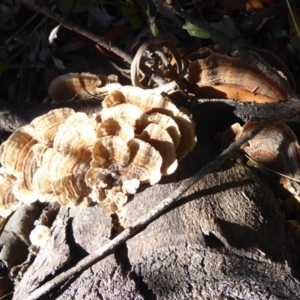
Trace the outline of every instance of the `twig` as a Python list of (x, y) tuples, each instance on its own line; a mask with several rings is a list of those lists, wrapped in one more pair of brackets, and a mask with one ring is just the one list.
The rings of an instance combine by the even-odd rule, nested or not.
[(129, 55), (121, 49), (115, 46), (107, 39), (99, 36), (89, 31), (84, 28), (79, 26), (68, 20), (59, 14), (52, 10), (50, 10), (45, 6), (37, 5), (34, 1), (30, 0), (22, 0), (23, 4), (24, 3), (34, 10), (39, 12), (49, 17), (59, 23), (64, 27), (72, 31), (79, 33), (81, 35), (86, 37), (100, 45), (106, 49), (114, 53), (123, 58), (126, 62), (131, 63), (133, 59), (131, 55)]
[(15, 33), (6, 40), (4, 44), (5, 46), (9, 46), (7, 45), (18, 35), (35, 19), (35, 18), (40, 14), (36, 13), (34, 14), (19, 28), (18, 29)]
[[(59, 14), (54, 11), (49, 9), (45, 6), (37, 5), (34, 1), (30, 0), (20, 0), (24, 3), (34, 10), (35, 10), (49, 17), (59, 23), (64, 27), (70, 30), (70, 31), (74, 31), (78, 33), (82, 36), (86, 37), (99, 45), (121, 57), (123, 60), (130, 64), (132, 63), (133, 57), (125, 52), (121, 49), (113, 44), (108, 38), (101, 37), (86, 29), (75, 24)], [(146, 74), (150, 77), (163, 84), (166, 81), (162, 78), (157, 74), (153, 74), (150, 68), (144, 66), (143, 71)]]
[(300, 106), (296, 109), (294, 108), (289, 110), (283, 114), (278, 114), (267, 120), (261, 121), (252, 131), (242, 135), (242, 136), (221, 153), (215, 160), (205, 166), (190, 178), (182, 182), (180, 186), (151, 210), (136, 221), (127, 228), (116, 237), (93, 253), (80, 261), (76, 266), (57, 276), (32, 292), (27, 298), (28, 300), (37, 299), (59, 285), (68, 280), (72, 276), (83, 271), (97, 262), (104, 258), (112, 252), (114, 248), (125, 242), (134, 236), (144, 228), (152, 221), (161, 215), (173, 204), (180, 199), (181, 195), (202, 178), (208, 174), (221, 167), (224, 162), (232, 156), (232, 153), (239, 149), (239, 147), (252, 138), (268, 124), (272, 123), (300, 112)]

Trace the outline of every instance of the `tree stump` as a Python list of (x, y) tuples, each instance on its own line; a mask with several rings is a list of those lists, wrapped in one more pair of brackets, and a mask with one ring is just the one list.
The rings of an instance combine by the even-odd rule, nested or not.
[[(116, 249), (114, 253), (75, 276), (63, 285), (48, 293), (45, 299), (199, 299), (211, 297), (215, 299), (231, 298), (236, 299), (298, 299), (300, 291), (299, 276), (297, 264), (299, 249), (291, 234), (285, 230), (284, 223), (285, 219), (280, 209), (280, 203), (272, 192), (248, 166), (229, 161), (220, 170), (205, 177), (186, 192), (176, 204), (134, 237)], [(81, 259), (103, 245), (113, 236), (112, 219), (105, 211), (103, 205), (99, 204), (89, 208), (61, 208), (52, 227), (52, 236), (45, 247), (41, 248), (34, 262), (29, 268), (16, 288), (13, 299), (24, 299), (31, 292), (56, 275), (73, 266)], [(177, 171), (171, 176), (164, 178), (162, 182), (153, 186), (147, 186), (137, 193), (124, 208), (120, 217), (121, 223), (130, 224), (171, 193), (178, 185), (211, 159), (214, 154), (213, 146), (204, 140), (180, 165)]]

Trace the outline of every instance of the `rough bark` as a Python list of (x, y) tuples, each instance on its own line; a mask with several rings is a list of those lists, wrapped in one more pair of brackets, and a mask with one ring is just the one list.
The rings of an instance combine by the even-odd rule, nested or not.
[[(157, 219), (144, 230), (119, 248), (112, 254), (50, 293), (44, 299), (191, 299), (199, 297), (230, 297), (236, 299), (299, 299), (300, 285), (298, 281), (299, 275), (296, 271), (299, 251), (291, 236), (284, 228), (284, 216), (281, 212), (279, 202), (272, 193), (248, 167), (230, 162), (221, 170), (207, 176), (187, 192), (180, 201), (165, 214)], [(14, 299), (22, 299), (44, 282), (75, 264), (79, 260), (98, 248), (111, 238), (114, 233), (111, 229), (112, 220), (105, 212), (101, 204), (86, 208), (61, 208), (52, 228), (52, 236), (46, 246), (40, 250), (35, 260), (15, 290)], [(169, 194), (178, 185), (180, 180), (186, 179), (210, 159), (214, 152), (211, 144), (200, 144), (197, 148), (181, 165), (176, 173), (155, 186), (143, 188), (125, 207), (120, 219), (124, 223), (130, 224)]]

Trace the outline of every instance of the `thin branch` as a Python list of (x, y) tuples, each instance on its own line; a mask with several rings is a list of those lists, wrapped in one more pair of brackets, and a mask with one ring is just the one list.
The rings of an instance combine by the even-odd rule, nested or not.
[[(114, 53), (120, 57), (125, 61), (130, 64), (133, 62), (133, 57), (125, 52), (121, 49), (113, 44), (109, 39), (99, 36), (88, 30), (82, 27), (77, 25), (66, 18), (57, 13), (53, 10), (50, 10), (47, 6), (43, 6), (37, 5), (34, 1), (30, 0), (20, 0), (27, 5), (32, 9), (41, 13), (49, 17), (59, 23), (64, 27), (81, 35), (93, 41), (97, 44)], [(150, 68), (144, 65), (143, 72), (162, 84), (166, 81), (162, 78), (157, 74), (153, 74)]]
[(127, 62), (130, 63), (132, 62), (133, 58), (131, 55), (129, 55), (121, 49), (113, 45), (110, 40), (99, 36), (82, 27), (79, 26), (70, 21), (53, 10), (48, 9), (47, 6), (43, 6), (37, 5), (34, 1), (30, 0), (22, 0), (22, 2), (27, 5), (34, 10), (39, 12), (49, 17), (59, 23), (64, 27), (70, 30), (78, 33), (81, 35), (86, 37), (110, 51), (116, 54), (122, 58)]
[(177, 201), (179, 201), (181, 196), (195, 183), (208, 174), (218, 169), (227, 159), (231, 158), (233, 153), (240, 148), (240, 146), (252, 138), (267, 125), (283, 118), (287, 118), (295, 114), (300, 112), (300, 105), (297, 109), (293, 108), (284, 114), (278, 114), (267, 120), (261, 121), (252, 131), (242, 135), (242, 136), (221, 153), (216, 159), (202, 168), (198, 172), (188, 179), (182, 182), (180, 186), (156, 206), (147, 213), (137, 220), (112, 240), (107, 243), (96, 251), (80, 261), (76, 266), (57, 276), (32, 292), (27, 298), (28, 300), (37, 299), (69, 279), (76, 274), (82, 272), (91, 266), (107, 256), (118, 246), (134, 236), (142, 230), (156, 218), (160, 216), (172, 205)]

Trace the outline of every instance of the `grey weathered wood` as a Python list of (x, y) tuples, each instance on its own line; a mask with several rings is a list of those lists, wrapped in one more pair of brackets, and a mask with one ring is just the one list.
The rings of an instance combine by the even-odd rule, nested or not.
[(71, 217), (67, 208), (61, 210), (56, 219), (53, 225), (52, 236), (46, 247), (41, 249), (37, 257), (34, 262), (24, 275), (23, 279), (15, 290), (14, 299), (24, 299), (28, 293), (38, 287), (43, 281), (52, 276), (61, 268), (65, 265), (71, 260), (70, 249), (66, 239), (67, 239), (67, 225)]
[[(238, 299), (297, 299), (299, 295), (300, 285), (296, 277), (296, 259), (299, 252), (292, 241), (288, 238), (284, 228), (284, 217), (280, 210), (280, 204), (271, 192), (247, 166), (229, 163), (220, 171), (207, 176), (187, 192), (179, 203), (108, 257), (94, 265), (47, 296), (47, 299), (187, 299), (198, 297), (230, 297)], [(54, 234), (46, 247), (41, 250), (33, 264), (25, 274), (14, 295), (14, 299), (23, 299), (31, 291), (43, 283), (44, 279), (60, 272), (75, 264), (80, 258), (98, 248), (111, 237), (111, 220), (100, 205), (88, 208), (61, 209), (52, 229)], [(166, 196), (183, 180), (200, 168), (213, 154), (213, 150), (207, 151), (211, 147), (208, 143), (200, 144), (195, 151), (187, 158), (174, 175), (165, 178), (163, 182), (151, 187), (146, 187), (135, 196), (124, 208), (121, 221), (130, 224)]]
[[(202, 181), (192, 187), (182, 200), (183, 204), (164, 215), (151, 224), (142, 232), (127, 242), (128, 254), (133, 270), (147, 282), (148, 286), (159, 299), (188, 299), (199, 296), (218, 296), (236, 297), (240, 299), (279, 299), (284, 296), (295, 300), (299, 294), (299, 283), (291, 275), (291, 254), (287, 250), (288, 244), (283, 223), (284, 219), (279, 209), (279, 205), (273, 194), (259, 182), (249, 170), (241, 165), (232, 166), (227, 165), (228, 169), (209, 175)], [(137, 195), (133, 201), (126, 208), (124, 216), (129, 224), (142, 214), (167, 191), (159, 186), (155, 189), (145, 191)]]
[[(14, 295), (14, 299), (26, 299), (26, 296), (45, 280), (60, 272), (60, 268), (64, 269), (75, 263), (87, 252), (93, 251), (108, 240), (111, 234), (111, 222), (110, 217), (104, 210), (103, 205), (96, 205), (98, 206), (86, 208), (61, 208), (53, 227), (53, 231), (52, 236), (46, 247), (41, 249), (36, 259), (33, 264), (25, 274)], [(58, 291), (56, 295), (50, 296), (50, 299), (97, 299), (103, 297), (107, 299), (117, 299), (117, 297), (122, 295), (123, 299), (143, 299), (136, 290), (136, 287), (128, 274), (123, 274), (122, 266), (118, 264), (113, 254), (104, 260), (96, 264), (86, 271), (74, 282), (66, 283), (66, 287), (62, 287), (62, 291)]]

